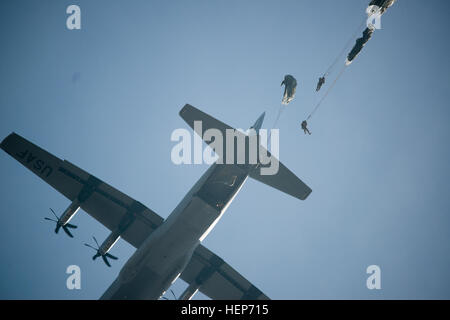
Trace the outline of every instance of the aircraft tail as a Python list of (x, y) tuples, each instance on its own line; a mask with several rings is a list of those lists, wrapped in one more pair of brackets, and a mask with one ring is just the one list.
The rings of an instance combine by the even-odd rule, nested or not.
[(265, 115), (265, 111), (256, 121), (254, 125), (250, 127), (250, 129), (254, 129), (258, 134), (260, 129), (261, 129), (264, 119)]
[[(249, 175), (252, 178), (256, 180), (294, 197), (301, 200), (305, 200), (313, 190), (307, 185), (292, 172), (280, 162), (279, 163), (279, 168), (277, 173), (273, 175), (267, 175), (261, 174), (261, 170), (252, 170)], [(276, 158), (275, 161), (278, 161)]]
[[(272, 158), (271, 162), (277, 161), (279, 166), (276, 174), (268, 175), (261, 174), (261, 168), (268, 167), (270, 165), (264, 165), (260, 163), (257, 168), (253, 169), (249, 174), (250, 177), (272, 187), (299, 199), (304, 200), (308, 197), (312, 190), (293, 173), (273, 156), (263, 147), (259, 146), (262, 152), (267, 152), (267, 156)], [(180, 115), (193, 130), (203, 139), (205, 131), (209, 129), (216, 129), (220, 131), (225, 138), (226, 134), (226, 129), (233, 129), (232, 127), (216, 119), (194, 107), (188, 104), (187, 104), (180, 110)], [(257, 131), (261, 128), (265, 114), (264, 112), (258, 119), (252, 127)], [(226, 159), (224, 150), (215, 150), (216, 153), (224, 159)], [(201, 121), (201, 126), (197, 127), (193, 123), (197, 121)], [(208, 145), (213, 141), (205, 141)]]

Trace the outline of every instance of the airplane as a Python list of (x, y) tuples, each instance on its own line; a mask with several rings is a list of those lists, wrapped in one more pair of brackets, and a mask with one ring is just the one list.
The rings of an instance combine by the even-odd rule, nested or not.
[[(117, 259), (108, 252), (121, 237), (137, 249), (125, 264), (116, 279), (99, 299), (159, 299), (179, 276), (189, 285), (179, 297), (180, 300), (189, 300), (199, 291), (214, 300), (266, 300), (270, 298), (241, 275), (221, 258), (205, 247), (201, 243), (219, 220), (249, 177), (264, 183), (301, 200), (306, 199), (312, 190), (280, 162), (278, 172), (273, 175), (262, 175), (258, 168), (262, 166), (261, 162), (254, 164), (221, 164), (216, 162), (212, 164), (165, 220), (140, 202), (133, 199), (68, 161), (60, 159), (17, 134), (13, 132), (4, 139), (0, 146), (3, 150), (70, 200), (71, 204), (56, 221), (56, 232), (68, 225), (71, 220), (80, 208), (112, 231), (98, 248), (94, 259), (100, 256), (109, 267), (108, 258)], [(187, 103), (178, 114), (194, 129), (194, 121), (202, 121), (202, 132), (196, 132), (202, 137), (207, 129), (214, 128), (223, 133), (232, 128)], [(264, 117), (263, 113), (252, 127), (256, 130), (260, 130)]]

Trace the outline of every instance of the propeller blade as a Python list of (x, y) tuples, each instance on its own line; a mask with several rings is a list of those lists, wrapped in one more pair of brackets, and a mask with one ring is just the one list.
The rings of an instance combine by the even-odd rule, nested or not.
[(62, 226), (57, 223), (57, 225), (55, 229), (55, 230), (56, 235), (59, 231), (61, 227)]
[(109, 253), (105, 253), (105, 256), (114, 260), (118, 260), (118, 257), (114, 256)]
[(63, 227), (62, 225), (62, 227), (65, 232), (69, 237), (73, 238), (73, 235), (72, 234), (66, 226), (65, 224)]
[(98, 248), (100, 248), (100, 246), (95, 237), (94, 235), (93, 238)]
[(109, 262), (105, 256), (103, 254), (102, 258), (105, 263), (108, 267), (112, 267), (111, 266)]
[(110, 258), (114, 260), (118, 260), (118, 258), (108, 253), (101, 254), (100, 251), (100, 247), (98, 242), (94, 235), (93, 237), (94, 241), (97, 246), (97, 248), (94, 247), (86, 243), (84, 243), (84, 245), (96, 251), (96, 254), (91, 258), (94, 260), (99, 257), (102, 257), (102, 259), (107, 266), (110, 267), (111, 267), (111, 265), (107, 258)]
[(69, 228), (76, 229), (77, 227), (78, 226), (68, 223), (66, 223), (65, 226)]
[(84, 243), (84, 245), (90, 248), (91, 248), (96, 251), (99, 249), (95, 248), (92, 246), (86, 243)]
[(50, 220), (48, 221), (57, 222), (55, 223), (59, 222), (51, 218), (45, 217), (43, 218), (46, 220)]
[(59, 221), (59, 218), (56, 214), (52, 208), (49, 208), (58, 221)]
[[(171, 292), (174, 299), (174, 300), (178, 300), (177, 299), (173, 290), (171, 288), (170, 291)], [(161, 295), (160, 300), (170, 300), (168, 297), (162, 296)]]

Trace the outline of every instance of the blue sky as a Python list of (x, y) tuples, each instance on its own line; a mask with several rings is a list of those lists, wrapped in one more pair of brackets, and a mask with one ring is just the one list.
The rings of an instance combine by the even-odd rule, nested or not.
[[(312, 136), (304, 136), (299, 127), (324, 92), (315, 93), (316, 82), (342, 49), (364, 17), (368, 1), (142, 1), (1, 1), (0, 33), (2, 41), (0, 65), (0, 139), (14, 131), (61, 158), (66, 159), (141, 202), (166, 218), (208, 166), (204, 165), (174, 165), (170, 160), (172, 130), (187, 127), (177, 113), (186, 102), (233, 126), (247, 129), (266, 110), (266, 128), (274, 122), (282, 96), (281, 82), (285, 74), (293, 74), (298, 82), (297, 95), (280, 118), (280, 159), (314, 190), (306, 201), (300, 201), (254, 181), (249, 180), (216, 227), (203, 242), (272, 299), (385, 299), (450, 298), (448, 271), (450, 267), (449, 168), (450, 81), (447, 33), (448, 1), (399, 1), (382, 17), (382, 26), (344, 74), (309, 123)], [(110, 253), (121, 257), (110, 269), (91, 259), (93, 253), (81, 244), (93, 236), (103, 240), (109, 231), (82, 211), (72, 222), (78, 225), (75, 240), (53, 232), (53, 226), (42, 218), (49, 215), (49, 206), (61, 213), (70, 202), (7, 155), (0, 152), (0, 235), (2, 262), (0, 266), (0, 299), (98, 299), (135, 249), (120, 240)], [(72, 264), (81, 266), (82, 290), (66, 290), (66, 267)], [(82, 30), (66, 29), (66, 7), (72, 3), (81, 6)], [(373, 264), (381, 266), (381, 290), (366, 289), (366, 267)], [(179, 295), (185, 286), (180, 280), (172, 289)]]

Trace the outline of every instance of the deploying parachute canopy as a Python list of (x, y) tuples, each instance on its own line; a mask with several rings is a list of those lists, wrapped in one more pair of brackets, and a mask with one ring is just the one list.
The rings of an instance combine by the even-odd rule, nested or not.
[(380, 12), (378, 13), (383, 14), (391, 5), (392, 7), (393, 3), (397, 0), (373, 0), (369, 3), (369, 7), (372, 6), (376, 6), (380, 8)]
[(356, 39), (356, 43), (350, 52), (347, 57), (346, 65), (349, 65), (353, 60), (360, 52), (364, 46), (369, 40), (373, 34), (373, 30), (369, 28), (366, 28), (363, 33), (363, 37)]
[[(363, 32), (363, 36), (357, 39), (354, 46), (350, 52), (347, 57), (346, 64), (347, 66), (351, 64), (354, 59), (361, 51), (364, 46), (369, 40), (371, 38), (374, 31), (375, 27), (369, 23), (367, 27)], [(379, 19), (385, 12), (396, 0), (372, 0), (369, 5), (366, 11), (369, 17), (375, 16)]]
[(295, 95), (297, 83), (296, 79), (291, 75), (285, 75), (283, 82), (282, 80), (281, 87), (284, 83), (285, 89), (282, 101), (282, 104), (286, 105), (293, 100)]

